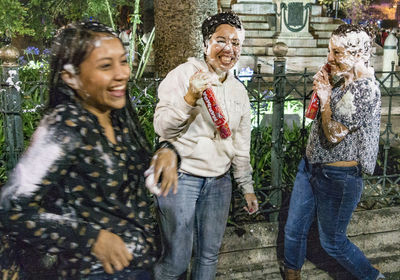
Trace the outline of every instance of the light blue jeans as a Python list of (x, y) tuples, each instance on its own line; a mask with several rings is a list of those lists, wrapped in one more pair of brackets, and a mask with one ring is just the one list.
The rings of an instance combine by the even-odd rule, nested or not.
[(174, 195), (171, 191), (165, 198), (161, 196), (156, 198), (156, 205), (158, 209), (163, 246), (162, 257), (155, 267), (155, 280), (163, 280), (178, 279), (187, 269), (191, 259), (193, 248), (193, 254), (194, 260), (192, 268), (192, 280), (211, 280), (215, 278), (218, 255), (226, 226), (230, 206), (232, 186), (229, 173), (219, 177), (200, 177), (179, 173), (178, 184), (178, 193)]
[(348, 167), (337, 167), (325, 165), (308, 165), (304, 159), (299, 164), (298, 171), (291, 196), (288, 218), (285, 228), (285, 239), (284, 244), (285, 266), (291, 269), (300, 270), (304, 262), (306, 253), (307, 236), (312, 222), (316, 214), (321, 245), (327, 253), (338, 261), (341, 265), (358, 279), (369, 280), (375, 280), (380, 273), (370, 263), (360, 249), (347, 238), (346, 231), (352, 215), (360, 199), (363, 188), (360, 166)]

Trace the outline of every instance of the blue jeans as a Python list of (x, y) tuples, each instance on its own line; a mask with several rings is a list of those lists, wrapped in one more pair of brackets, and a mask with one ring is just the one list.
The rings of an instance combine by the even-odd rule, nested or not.
[(380, 272), (373, 268), (363, 253), (347, 238), (346, 231), (352, 215), (360, 199), (363, 188), (363, 184), (360, 166), (346, 167), (339, 167), (324, 165), (309, 165), (303, 158), (298, 167), (298, 171), (291, 196), (288, 218), (285, 228), (285, 239), (284, 244), (285, 266), (291, 269), (297, 270), (301, 269), (305, 259), (306, 252), (307, 236), (312, 222), (316, 214), (321, 245), (328, 254), (334, 258), (347, 270), (353, 274), (356, 278), (366, 280), (375, 280)]
[(175, 195), (170, 192), (165, 198), (161, 196), (156, 198), (156, 204), (158, 208), (163, 246), (162, 257), (155, 267), (155, 279), (160, 280), (178, 279), (187, 269), (191, 259), (193, 248), (194, 254), (194, 262), (192, 268), (192, 280), (210, 280), (215, 278), (218, 255), (226, 226), (230, 206), (232, 185), (229, 173), (219, 177), (200, 177), (179, 173), (178, 184), (178, 193)]

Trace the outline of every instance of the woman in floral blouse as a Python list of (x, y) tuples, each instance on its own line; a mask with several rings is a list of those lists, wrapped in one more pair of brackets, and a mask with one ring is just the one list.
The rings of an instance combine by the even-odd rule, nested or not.
[[(348, 239), (346, 233), (352, 214), (360, 199), (363, 187), (362, 173), (373, 174), (378, 150), (380, 123), (380, 90), (374, 76), (374, 71), (369, 62), (372, 50), (373, 37), (369, 30), (359, 25), (343, 24), (333, 31), (329, 44), (328, 63), (314, 77), (314, 89), (317, 93), (320, 101), (320, 111), (312, 126), (308, 141), (305, 158), (300, 162), (291, 197), (288, 219), (285, 228), (285, 279), (300, 279), (300, 270), (305, 260), (307, 237), (310, 226), (316, 214), (318, 224), (320, 241), (323, 249), (356, 278), (366, 280), (384, 279), (383, 275), (372, 266), (361, 250)], [(341, 78), (337, 84), (331, 84), (333, 75)]]
[[(130, 73), (125, 51), (119, 37), (109, 28), (95, 21), (70, 25), (61, 30), (53, 46), (50, 79), (50, 94), (49, 111), (42, 120), (34, 135), (30, 146), (17, 165), (8, 182), (2, 189), (0, 205), (0, 229), (9, 236), (17, 255), (17, 261), (21, 268), (20, 279), (150, 279), (150, 271), (158, 252), (154, 235), (154, 222), (150, 213), (150, 203), (145, 187), (143, 175), (150, 158), (150, 151), (128, 99), (126, 88)], [(155, 175), (163, 171), (162, 188), (169, 188), (177, 183), (177, 156), (170, 144), (164, 143), (154, 156)]]

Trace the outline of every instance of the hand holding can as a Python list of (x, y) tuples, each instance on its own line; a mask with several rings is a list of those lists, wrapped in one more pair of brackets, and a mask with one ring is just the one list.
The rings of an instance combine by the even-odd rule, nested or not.
[[(309, 105), (305, 113), (305, 117), (306, 117), (313, 120), (316, 116), (319, 109), (319, 99), (317, 93), (317, 91), (313, 91), (312, 96), (311, 96)], [(331, 68), (329, 64), (328, 63), (323, 66), (330, 75)]]

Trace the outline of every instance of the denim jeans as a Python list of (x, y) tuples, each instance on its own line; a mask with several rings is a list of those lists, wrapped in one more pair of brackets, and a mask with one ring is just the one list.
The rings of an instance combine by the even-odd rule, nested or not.
[(303, 159), (299, 165), (291, 197), (288, 218), (285, 228), (285, 239), (284, 244), (285, 266), (291, 269), (300, 270), (305, 260), (307, 237), (311, 224), (316, 214), (321, 245), (328, 254), (334, 258), (346, 269), (359, 279), (368, 280), (375, 280), (380, 272), (373, 268), (361, 250), (348, 239), (346, 233), (348, 224), (361, 196), (363, 185), (360, 166), (346, 167), (339, 167), (324, 165), (310, 165)]
[(165, 197), (160, 196), (156, 198), (156, 204), (158, 208), (163, 246), (162, 257), (155, 267), (155, 280), (161, 280), (178, 279), (187, 269), (191, 259), (193, 249), (193, 253), (194, 260), (192, 268), (192, 280), (210, 280), (215, 278), (218, 255), (226, 226), (230, 205), (232, 185), (229, 173), (219, 177), (200, 177), (179, 173), (177, 194), (170, 193)]

